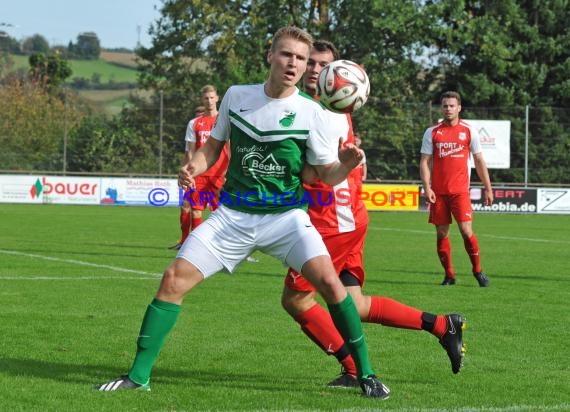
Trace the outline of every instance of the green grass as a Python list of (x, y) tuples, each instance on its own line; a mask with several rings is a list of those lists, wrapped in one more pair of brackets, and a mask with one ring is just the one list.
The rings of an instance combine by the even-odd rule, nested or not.
[(323, 385), (338, 373), (337, 363), (314, 346), (280, 307), (280, 294), (285, 270), (277, 260), (258, 253), (259, 264), (244, 263), (232, 277), (222, 273), (206, 281), (186, 298), (179, 321), (154, 368), (151, 392), (97, 393), (91, 386), (125, 372), (130, 365), (142, 316), (158, 285), (159, 275), (175, 254), (165, 248), (179, 237), (177, 208), (10, 205), (0, 205), (0, 332), (0, 409), (8, 411), (123, 411), (288, 410), (488, 411), (570, 411), (568, 344), (568, 303), (570, 283), (568, 264), (570, 217), (476, 214), (475, 226), (481, 248), (483, 266), (492, 281), (490, 289), (479, 288), (469, 273), (469, 263), (455, 227), (451, 241), (459, 284), (446, 288), (438, 286), (443, 276), (435, 253), (435, 236), (423, 213), (373, 213), (366, 248), (367, 281), (365, 289), (368, 293), (389, 296), (422, 309), (440, 313), (458, 310), (467, 317), (468, 327), (465, 334), (468, 350), (463, 371), (453, 376), (446, 355), (434, 338), (426, 333), (365, 324), (365, 329), (375, 370), (392, 390), (392, 398), (383, 402), (362, 398), (357, 390), (328, 390)]
[(100, 81), (103, 85), (110, 82), (121, 83), (125, 82), (132, 83), (136, 83), (137, 79), (137, 70), (119, 66), (100, 59), (98, 60), (70, 60), (70, 64), (73, 71), (71, 78), (79, 77), (90, 79), (95, 72), (101, 76)]
[[(93, 74), (100, 74), (100, 83), (105, 84), (110, 82), (121, 83), (126, 82), (135, 84), (137, 80), (137, 70), (117, 65), (103, 59), (93, 60), (76, 60), (72, 59), (68, 61), (73, 72), (69, 79), (80, 78), (92, 79)], [(14, 55), (10, 55), (14, 62), (14, 69), (20, 68), (29, 69), (28, 56)]]

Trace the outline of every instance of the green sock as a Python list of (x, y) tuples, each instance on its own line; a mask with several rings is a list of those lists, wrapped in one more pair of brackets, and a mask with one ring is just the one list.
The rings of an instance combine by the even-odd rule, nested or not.
[(337, 304), (329, 304), (328, 308), (335, 325), (343, 338), (348, 347), (355, 362), (359, 380), (374, 374), (369, 358), (367, 345), (363, 331), (361, 321), (357, 310), (353, 300), (349, 293), (345, 300)]
[(180, 305), (162, 301), (155, 298), (148, 307), (144, 316), (137, 342), (137, 352), (132, 366), (128, 374), (130, 379), (139, 384), (147, 384), (150, 379), (151, 370), (163, 346), (166, 337), (176, 323), (180, 310)]

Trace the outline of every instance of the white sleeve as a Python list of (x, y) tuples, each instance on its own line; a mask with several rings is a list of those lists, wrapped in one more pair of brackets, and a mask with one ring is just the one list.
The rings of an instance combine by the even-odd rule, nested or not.
[(433, 148), (432, 133), (433, 127), (431, 127), (425, 130), (422, 140), (421, 151), (420, 149), (421, 154), (429, 155), (433, 155)]
[(469, 125), (469, 128), (471, 137), (470, 148), (470, 152), (473, 154), (481, 153), (483, 151), (482, 148), (480, 137), (479, 133), (476, 127)]
[(185, 151), (189, 151), (190, 143), (196, 143), (196, 137), (194, 129), (195, 119), (196, 118), (194, 118), (189, 121), (186, 129), (185, 140)]
[(230, 122), (230, 116), (229, 116), (231, 96), (234, 89), (233, 87), (230, 87), (225, 94), (222, 100), (214, 126), (209, 136), (217, 140), (221, 141), (225, 141), (229, 140), (231, 131)]
[(345, 114), (340, 114), (325, 110), (318, 110), (315, 112), (314, 125), (310, 131), (307, 146), (306, 159), (309, 164), (318, 165), (331, 164), (338, 160), (338, 154), (339, 138), (346, 140), (349, 130), (349, 126)]

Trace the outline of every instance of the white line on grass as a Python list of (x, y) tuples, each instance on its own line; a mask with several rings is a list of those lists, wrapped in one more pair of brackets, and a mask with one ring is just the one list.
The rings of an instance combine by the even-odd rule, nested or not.
[[(26, 257), (70, 264), (76, 265), (93, 267), (102, 269), (106, 269), (118, 272), (130, 273), (135, 274), (152, 277), (153, 278), (160, 277), (161, 274), (147, 272), (143, 271), (135, 270), (114, 266), (97, 264), (88, 262), (71, 259), (64, 259), (48, 256), (27, 253), (15, 251), (0, 249), (0, 253), (11, 255)], [(58, 279), (56, 278), (50, 278), (53, 279)]]
[(138, 280), (136, 281), (145, 280), (155, 280), (161, 276), (157, 275), (154, 277), (142, 277), (130, 276), (132, 277), (124, 276), (95, 276), (97, 275), (89, 276), (73, 276), (71, 275), (67, 277), (57, 276), (39, 276), (35, 275), (27, 276), (17, 276), (13, 275), (3, 276), (0, 275), (0, 280), (23, 280), (40, 281), (44, 280), (48, 281), (54, 281), (61, 280), (65, 281), (88, 280)]
[[(522, 237), (500, 236), (482, 233), (483, 234), (478, 233), (477, 236), (480, 237), (485, 237), (503, 240), (516, 241), (538, 242), (541, 243), (549, 243), (570, 244), (570, 241), (566, 240), (556, 240), (548, 239), (532, 238)], [(426, 235), (434, 235), (435, 231), (421, 230), (406, 229), (396, 228), (383, 227), (369, 226), (367, 230), (373, 230), (388, 231), (410, 233)]]
[[(566, 403), (565, 404), (549, 405), (511, 405), (500, 407), (485, 406), (479, 407), (442, 408), (414, 408), (394, 409), (394, 411), (403, 412), (527, 412), (525, 411), (540, 412), (567, 411), (570, 409), (570, 404)], [(359, 408), (359, 412), (372, 411), (376, 411), (379, 409), (363, 409)], [(345, 412), (356, 411), (356, 409), (344, 409)]]

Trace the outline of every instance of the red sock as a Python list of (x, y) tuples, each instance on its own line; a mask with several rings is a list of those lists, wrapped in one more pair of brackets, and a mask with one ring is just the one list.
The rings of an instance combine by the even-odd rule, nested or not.
[(472, 269), (474, 273), (480, 272), (482, 271), (480, 263), (480, 257), (478, 241), (474, 233), (470, 238), (464, 240), (465, 249), (468, 254), (472, 264)]
[(454, 273), (452, 268), (451, 255), (451, 247), (450, 242), (447, 236), (442, 239), (437, 238), (437, 252), (441, 263), (445, 271), (446, 277), (454, 278)]
[(192, 219), (190, 212), (182, 210), (181, 209), (180, 216), (180, 224), (181, 232), (182, 234), (180, 243), (183, 243), (187, 237), (188, 237)]
[(371, 299), (371, 304), (367, 322), (374, 323), (379, 323), (386, 326), (409, 329), (422, 330), (422, 311), (386, 297), (372, 296)]
[(193, 219), (192, 217), (192, 224), (191, 226), (192, 230), (193, 230), (199, 226), (202, 222), (202, 218), (201, 217), (199, 218), (194, 217)]
[(437, 337), (440, 338), (444, 335), (447, 330), (447, 320), (445, 316), (437, 316), (433, 330), (431, 331), (430, 332)]
[(335, 355), (348, 373), (356, 376), (356, 366), (351, 356), (344, 356), (341, 360), (337, 354), (343, 352), (344, 345), (344, 341), (334, 324), (330, 315), (321, 305), (315, 303), (311, 308), (295, 317), (295, 319), (300, 325), (303, 332), (324, 351), (330, 355)]

